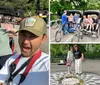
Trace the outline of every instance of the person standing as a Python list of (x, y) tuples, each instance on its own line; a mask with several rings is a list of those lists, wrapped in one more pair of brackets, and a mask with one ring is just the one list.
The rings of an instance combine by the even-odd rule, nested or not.
[(62, 28), (63, 32), (64, 35), (68, 33), (68, 32), (67, 29), (68, 31), (68, 26), (67, 21), (68, 23), (67, 15), (67, 11), (65, 9), (64, 12), (62, 15), (62, 26), (63, 24)]
[[(2, 68), (6, 61), (11, 55), (12, 57), (12, 53), (13, 54), (9, 44), (10, 41), (9, 37), (10, 35), (15, 36), (16, 29), (15, 31), (13, 27), (13, 29), (9, 29), (9, 31), (6, 26), (4, 27), (0, 26), (0, 49), (1, 47), (0, 54), (0, 70)], [(3, 22), (2, 24), (5, 25)], [(0, 24), (1, 25), (1, 22)]]
[(19, 39), (18, 39), (21, 52), (21, 54), (16, 54), (12, 56), (8, 59), (3, 67), (0, 71), (0, 85), (4, 85), (2, 84), (9, 85), (29, 85), (27, 84), (36, 85), (49, 85), (49, 58), (48, 54), (44, 53), (40, 48), (40, 46), (44, 43), (47, 38), (46, 31), (47, 29), (45, 21), (41, 18), (34, 16), (32, 17), (25, 18), (25, 19), (21, 21), (23, 22), (21, 22), (19, 32), (18, 30), (19, 35)]
[(82, 62), (84, 59), (84, 55), (79, 48), (78, 45), (74, 45), (74, 49), (73, 53), (75, 58), (75, 73), (80, 75), (81, 73), (82, 75)]
[(69, 67), (68, 65), (68, 73), (71, 73), (73, 63), (74, 57), (73, 53), (73, 49), (70, 45), (69, 50), (67, 56), (67, 63), (71, 64), (70, 65)]

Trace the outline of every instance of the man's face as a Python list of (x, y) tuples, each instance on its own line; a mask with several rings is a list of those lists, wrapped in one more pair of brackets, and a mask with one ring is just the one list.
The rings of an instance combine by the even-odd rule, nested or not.
[(41, 44), (45, 41), (46, 37), (46, 35), (43, 36), (45, 37), (41, 36), (39, 37), (27, 31), (20, 31), (19, 34), (19, 43), (22, 55), (25, 57), (30, 57), (34, 55), (40, 48)]
[(67, 14), (67, 11), (65, 11), (65, 14)]
[(84, 20), (86, 17), (87, 16), (83, 16)]
[(78, 49), (77, 45), (76, 47), (75, 45), (74, 50), (77, 51)]

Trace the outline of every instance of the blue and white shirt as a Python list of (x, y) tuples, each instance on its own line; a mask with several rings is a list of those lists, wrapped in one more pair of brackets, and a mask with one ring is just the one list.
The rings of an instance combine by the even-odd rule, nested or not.
[(66, 14), (62, 14), (62, 24), (64, 25), (68, 22), (67, 15)]
[[(21, 85), (29, 85), (27, 84), (32, 85), (49, 85), (49, 56), (46, 54), (42, 52), (42, 53), (39, 59), (37, 59), (37, 60), (33, 65), (28, 74), (26, 77), (26, 78)], [(0, 71), (0, 82), (5, 83), (5, 82), (9, 77), (10, 75), (9, 67), (12, 62), (14, 62), (17, 57), (19, 57), (19, 55), (17, 54), (13, 56), (8, 59), (3, 67)], [(20, 74), (22, 74), (25, 70), (26, 67), (18, 73), (19, 74), (15, 76), (12, 82), (10, 82), (10, 85), (18, 85), (20, 78)], [(20, 61), (19, 61), (15, 70), (19, 68), (21, 66), (22, 66), (23, 63), (29, 59), (27, 58), (21, 57)], [(7, 84), (3, 84), (5, 85)]]

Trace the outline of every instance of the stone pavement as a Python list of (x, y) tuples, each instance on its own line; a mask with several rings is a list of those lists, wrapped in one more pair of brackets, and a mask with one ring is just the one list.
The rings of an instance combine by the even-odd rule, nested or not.
[[(100, 69), (99, 64), (100, 66), (100, 60), (85, 60), (83, 63), (83, 74), (81, 76), (81, 80), (82, 78), (85, 82), (85, 85), (100, 85)], [(67, 73), (67, 69), (66, 65), (58, 65), (58, 63), (52, 63), (51, 66), (51, 70), (50, 81), (50, 85), (57, 85), (54, 83), (56, 83), (54, 78), (53, 75), (55, 74), (59, 75), (61, 73), (65, 73), (63, 74)], [(73, 65), (72, 71), (74, 71), (74, 67)]]
[[(84, 85), (100, 85), (100, 76), (95, 74), (84, 72), (86, 73), (81, 74), (80, 79), (82, 79), (84, 81)], [(56, 85), (56, 81), (57, 82), (54, 78), (54, 75), (60, 75), (62, 73), (65, 75), (67, 72), (53, 72), (55, 73), (51, 73), (50, 78), (50, 85)], [(64, 85), (60, 83), (59, 85)]]

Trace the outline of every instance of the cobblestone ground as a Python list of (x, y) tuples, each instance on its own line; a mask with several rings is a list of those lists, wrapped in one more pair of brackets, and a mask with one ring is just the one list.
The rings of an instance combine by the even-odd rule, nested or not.
[[(82, 74), (80, 75), (82, 76), (78, 76), (83, 80), (84, 80), (84, 85), (100, 85), (100, 76), (92, 73), (86, 72)], [(66, 72), (53, 72), (52, 74), (51, 72), (50, 81), (50, 85), (56, 85), (56, 80), (54, 79), (54, 75), (58, 75), (58, 76), (63, 73), (64, 74), (68, 73)], [(58, 84), (61, 85), (63, 84)]]

